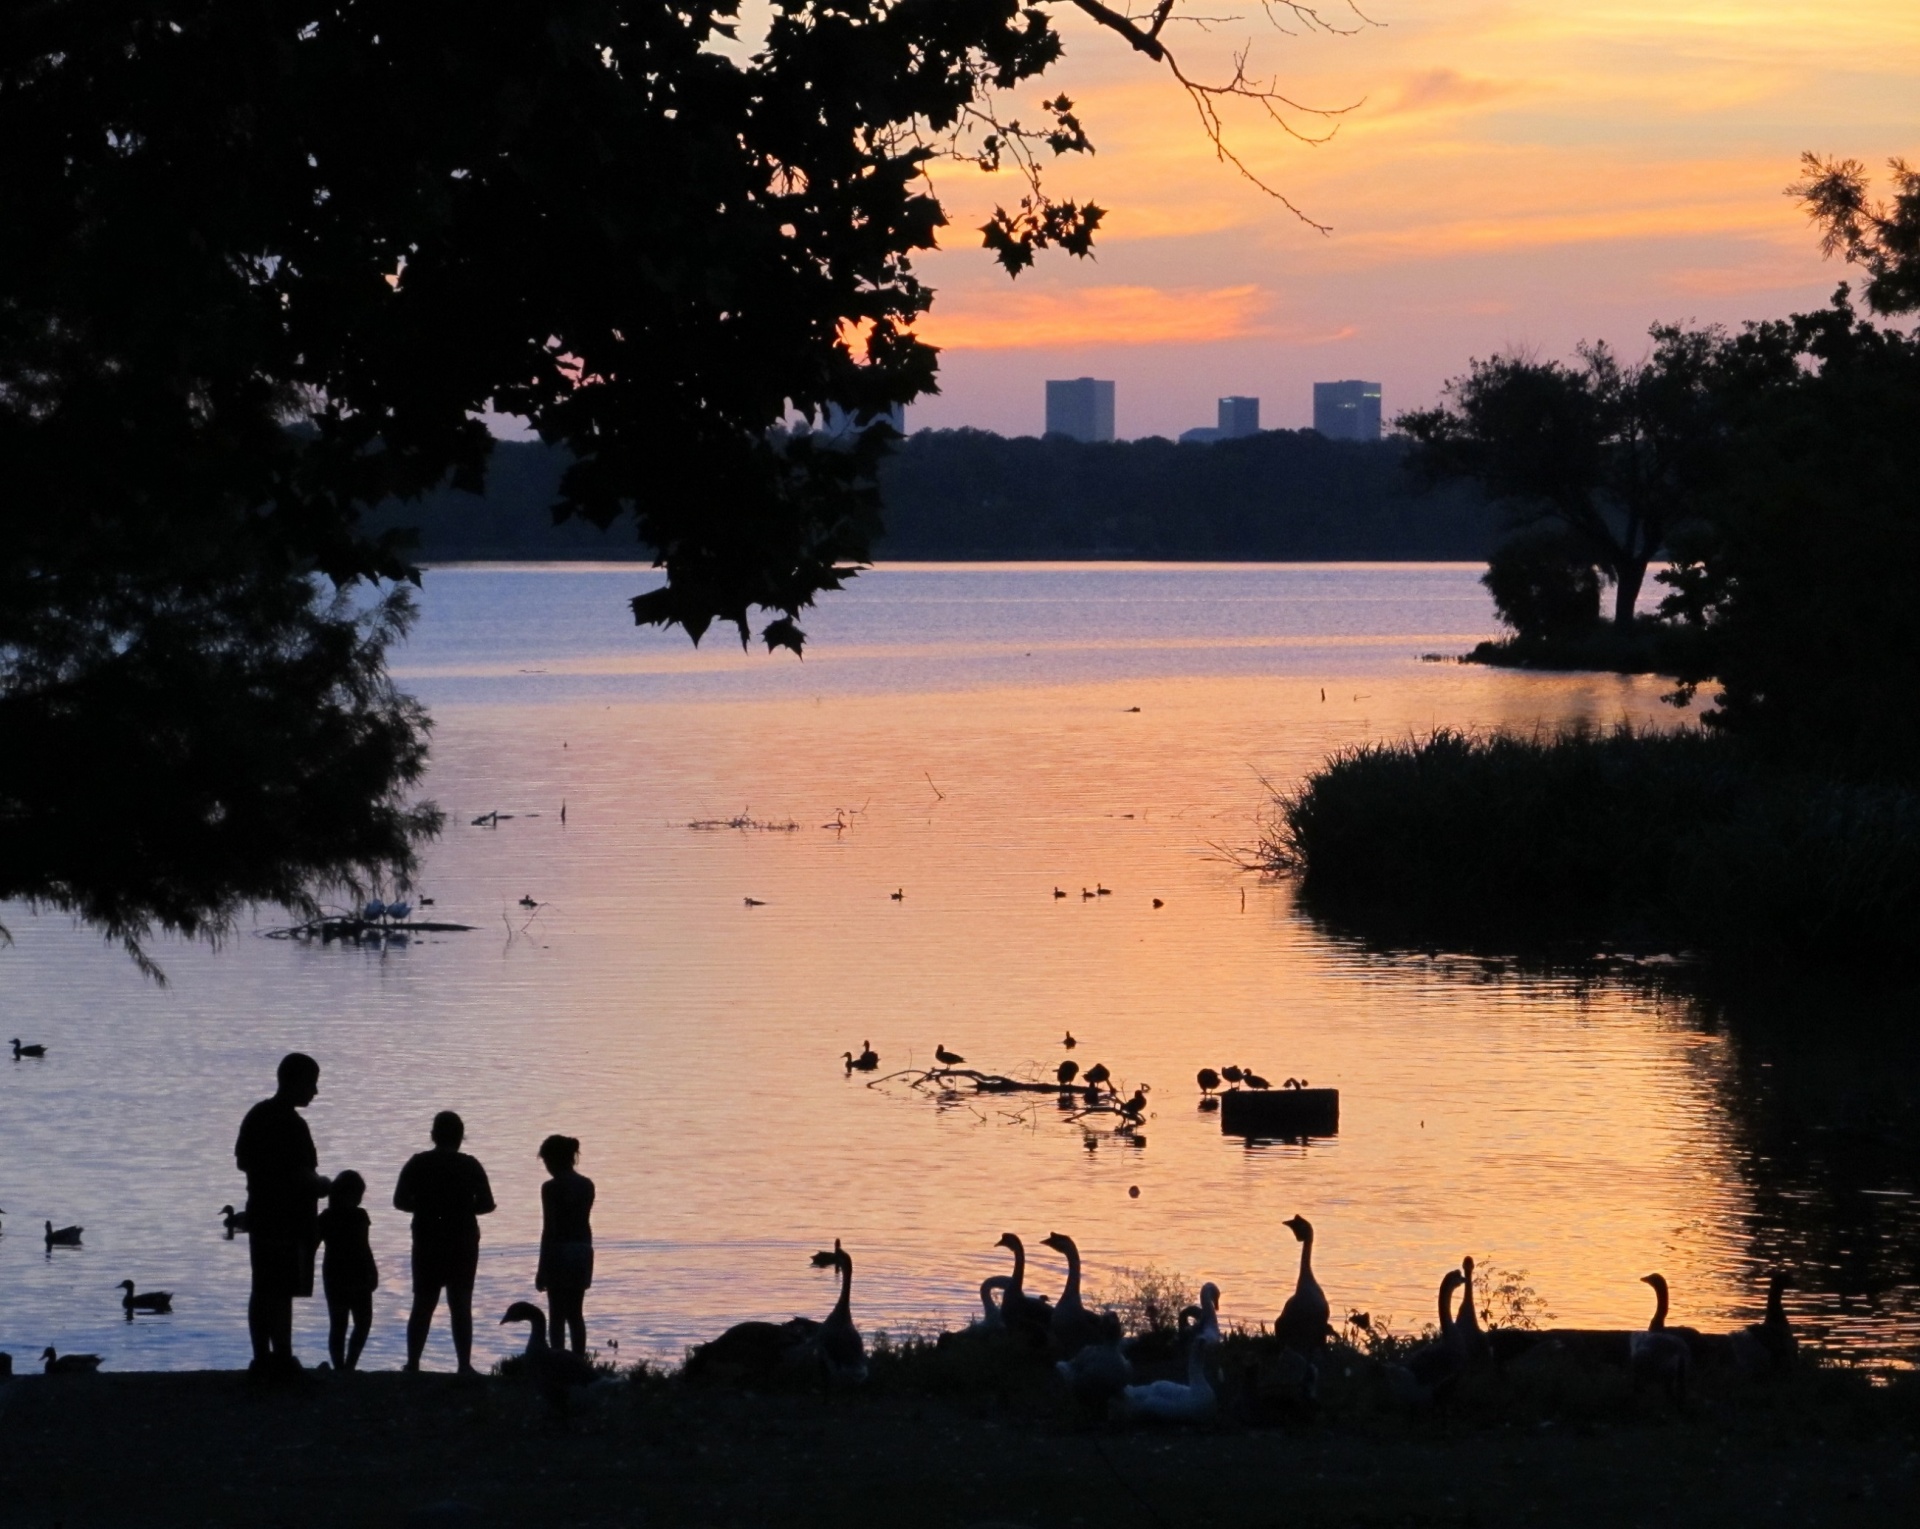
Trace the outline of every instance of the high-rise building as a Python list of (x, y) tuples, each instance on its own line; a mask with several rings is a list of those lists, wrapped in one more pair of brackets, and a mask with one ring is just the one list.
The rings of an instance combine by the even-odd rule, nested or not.
[(1070, 380), (1047, 380), (1046, 385), (1046, 434), (1062, 434), (1085, 442), (1110, 442), (1115, 439), (1114, 414), (1115, 384), (1111, 381), (1083, 377)]
[(1314, 429), (1330, 439), (1377, 442), (1382, 434), (1381, 384), (1375, 382), (1348, 380), (1313, 384)]
[(1259, 398), (1246, 396), (1229, 396), (1218, 399), (1218, 438), (1225, 439), (1252, 435), (1259, 433)]

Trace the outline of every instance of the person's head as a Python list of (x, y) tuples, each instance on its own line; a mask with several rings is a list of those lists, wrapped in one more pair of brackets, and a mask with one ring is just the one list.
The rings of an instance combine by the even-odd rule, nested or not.
[(317, 1093), (320, 1070), (319, 1064), (311, 1056), (296, 1052), (283, 1057), (277, 1067), (277, 1093), (297, 1107), (302, 1107), (311, 1102)]
[(450, 1151), (458, 1150), (464, 1139), (464, 1123), (458, 1114), (450, 1110), (438, 1112), (434, 1118), (431, 1129), (431, 1138), (436, 1147)]
[(556, 1175), (572, 1169), (576, 1164), (581, 1149), (578, 1139), (558, 1134), (551, 1134), (541, 1143), (537, 1154), (552, 1175)]
[(364, 1178), (356, 1171), (347, 1169), (334, 1176), (329, 1196), (329, 1206), (338, 1209), (351, 1209), (360, 1206), (364, 1197), (366, 1186)]

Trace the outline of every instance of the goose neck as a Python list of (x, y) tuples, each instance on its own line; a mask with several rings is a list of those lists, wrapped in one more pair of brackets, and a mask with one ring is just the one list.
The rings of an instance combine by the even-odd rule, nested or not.
[(850, 1320), (850, 1294), (852, 1274), (852, 1258), (843, 1252), (838, 1258), (841, 1280), (839, 1296), (832, 1314), (835, 1319)]
[(1664, 1280), (1650, 1281), (1655, 1294), (1656, 1302), (1654, 1314), (1649, 1324), (1649, 1331), (1663, 1331), (1669, 1309), (1669, 1292)]

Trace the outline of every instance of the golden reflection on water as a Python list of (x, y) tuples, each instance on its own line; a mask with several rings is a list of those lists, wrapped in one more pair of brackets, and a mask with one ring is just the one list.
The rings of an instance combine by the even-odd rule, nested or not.
[[(116, 1343), (119, 1365), (239, 1362), (245, 1249), (221, 1243), (205, 1212), (240, 1193), (228, 1156), (233, 1126), (289, 1045), (313, 1051), (325, 1070), (311, 1118), (325, 1168), (360, 1167), (377, 1208), (437, 1108), (459, 1108), (502, 1206), (486, 1225), (478, 1303), (483, 1314), (528, 1292), (538, 1231), (536, 1143), (554, 1129), (580, 1135), (598, 1191), (594, 1334), (666, 1358), (733, 1320), (824, 1310), (833, 1292), (805, 1256), (840, 1236), (857, 1259), (856, 1313), (868, 1332), (964, 1321), (1003, 1231), (1073, 1234), (1098, 1278), (1150, 1264), (1221, 1284), (1227, 1319), (1269, 1322), (1292, 1287), (1297, 1248), (1280, 1221), (1299, 1211), (1319, 1229), (1315, 1264), (1334, 1304), (1417, 1327), (1441, 1273), (1469, 1252), (1487, 1269), (1521, 1271), (1564, 1323), (1639, 1326), (1650, 1304), (1637, 1276), (1658, 1268), (1674, 1283), (1678, 1319), (1708, 1327), (1753, 1319), (1761, 1298), (1747, 1261), (1747, 1201), (1721, 1102), (1726, 1043), (1625, 988), (1489, 973), (1465, 958), (1386, 962), (1331, 940), (1296, 913), (1290, 889), (1242, 874), (1222, 854), (1254, 840), (1266, 781), (1292, 782), (1336, 747), (1448, 726), (1672, 721), (1655, 680), (1527, 675), (1415, 663), (1421, 643), (1295, 646), (1284, 674), (1155, 673), (965, 689), (835, 688), (830, 649), (781, 690), (689, 701), (591, 694), (545, 704), (439, 702), (431, 791), (451, 815), (422, 880), (437, 915), (479, 927), (380, 954), (239, 937), (223, 952), (165, 951), (173, 986), (153, 990), (85, 935), (15, 918), (14, 992), (58, 1038), (57, 1071), (10, 1079), (2, 1198), (18, 1216), (90, 1219), (107, 1253), (81, 1275), (6, 1237), (0, 1340)], [(1125, 1085), (1153, 1085), (1143, 1147), (1083, 1133), (1054, 1112), (950, 1107), (842, 1072), (840, 1053), (870, 1039), (886, 1072), (927, 1063), (937, 1042), (996, 1072), (1052, 1071), (1066, 1029)], [(1341, 1090), (1340, 1135), (1305, 1145), (1245, 1146), (1196, 1109), (1195, 1069), (1231, 1062)], [(184, 1289), (177, 1334), (124, 1333), (84, 1305), (111, 1257), (111, 1275)], [(376, 1208), (375, 1244), (386, 1280), (369, 1360), (397, 1358), (406, 1278), (403, 1218)], [(686, 824), (744, 812), (795, 831), (701, 831)], [(1049, 1290), (1059, 1274), (1042, 1249), (1031, 1280)]]

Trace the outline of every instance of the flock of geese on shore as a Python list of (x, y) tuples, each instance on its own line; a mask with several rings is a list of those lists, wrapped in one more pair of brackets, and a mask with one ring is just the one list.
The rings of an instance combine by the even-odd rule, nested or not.
[[(978, 1286), (982, 1313), (964, 1332), (943, 1334), (939, 1342), (992, 1341), (1050, 1360), (1065, 1388), (1080, 1405), (1121, 1418), (1183, 1422), (1211, 1420), (1220, 1408), (1221, 1290), (1211, 1281), (1202, 1286), (1198, 1303), (1179, 1312), (1176, 1331), (1128, 1335), (1117, 1312), (1091, 1309), (1083, 1300), (1081, 1255), (1072, 1237), (1052, 1232), (1042, 1243), (1066, 1260), (1065, 1284), (1054, 1300), (1026, 1290), (1027, 1255), (1021, 1237), (1009, 1231), (996, 1241), (1014, 1257), (1011, 1274), (988, 1277)], [(1637, 1388), (1653, 1385), (1680, 1403), (1694, 1370), (1716, 1369), (1750, 1376), (1785, 1371), (1794, 1363), (1798, 1343), (1782, 1306), (1785, 1276), (1772, 1276), (1764, 1320), (1729, 1333), (1668, 1325), (1670, 1292), (1661, 1274), (1644, 1276), (1657, 1300), (1646, 1330), (1483, 1328), (1474, 1297), (1475, 1262), (1469, 1256), (1439, 1281), (1437, 1336), (1378, 1368), (1392, 1396), (1411, 1407), (1439, 1404), (1475, 1369), (1505, 1366), (1532, 1352), (1559, 1353), (1581, 1363), (1622, 1366)], [(685, 1371), (688, 1380), (749, 1380), (811, 1371), (835, 1386), (857, 1385), (868, 1379), (867, 1351), (850, 1309), (854, 1260), (837, 1239), (832, 1250), (813, 1254), (813, 1266), (838, 1270), (838, 1300), (824, 1320), (746, 1321), (690, 1351)], [(1300, 1244), (1296, 1287), (1267, 1332), (1246, 1332), (1255, 1362), (1246, 1376), (1248, 1400), (1263, 1410), (1311, 1406), (1317, 1395), (1319, 1361), (1334, 1333), (1328, 1299), (1313, 1270), (1314, 1227), (1298, 1214), (1284, 1223)], [(1351, 1325), (1369, 1331), (1369, 1318), (1356, 1312)]]

